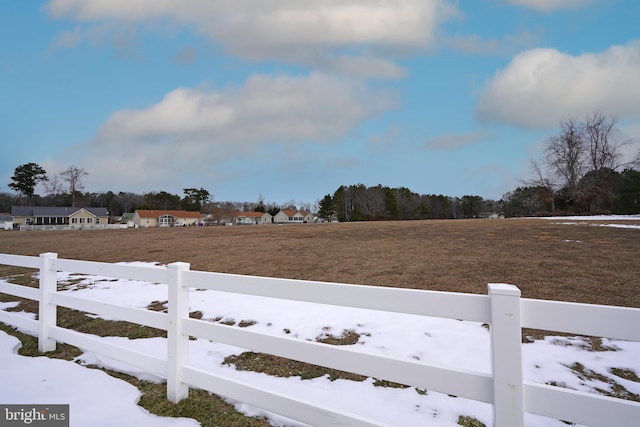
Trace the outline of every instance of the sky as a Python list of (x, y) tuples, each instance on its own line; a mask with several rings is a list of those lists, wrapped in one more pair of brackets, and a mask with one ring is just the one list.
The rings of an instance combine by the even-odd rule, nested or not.
[(529, 176), (529, 161), (540, 157), (547, 137), (557, 133), (561, 119), (580, 119), (596, 111), (619, 118), (617, 136), (629, 160), (640, 148), (640, 30), (637, 24), (640, 3), (634, 0), (355, 0), (181, 1), (65, 0), (0, 2), (0, 135), (3, 151), (0, 160), (0, 191), (7, 191), (15, 167), (34, 161), (53, 176), (73, 165), (85, 169), (84, 191), (144, 192), (165, 191), (182, 196), (184, 188), (205, 188), (215, 201), (315, 202), (343, 185), (405, 187), (420, 194), (473, 195), (497, 200)]
[[(420, 360), (426, 364), (491, 374), (489, 332), (480, 323), (393, 313), (192, 289), (189, 311), (201, 311), (203, 320), (213, 319), (236, 324), (243, 320), (253, 320), (250, 331), (313, 341), (328, 333), (338, 335), (345, 330), (352, 330), (360, 335), (358, 342), (350, 347), (356, 351), (404, 360)], [(188, 427), (198, 425), (194, 420), (160, 418), (147, 413), (136, 405), (140, 393), (127, 383), (85, 366), (94, 365), (135, 376), (146, 381), (162, 382), (166, 380), (137, 368), (92, 352), (85, 352), (73, 362), (20, 356), (16, 352), (20, 341), (0, 331), (0, 403), (70, 404), (72, 425), (113, 426), (165, 426)], [(327, 376), (303, 381), (298, 377), (280, 378), (254, 372), (236, 370), (234, 366), (222, 364), (226, 357), (243, 353), (244, 349), (202, 339), (189, 340), (189, 363), (194, 367), (373, 420), (383, 425), (457, 427), (458, 416), (474, 417), (486, 425), (492, 425), (492, 405), (430, 391), (418, 394), (414, 388), (375, 387), (372, 378), (361, 382), (345, 380), (330, 381)], [(567, 336), (548, 336), (544, 339), (522, 345), (524, 381), (534, 383), (554, 382), (579, 391), (597, 393), (596, 389), (611, 390), (612, 385), (601, 379), (611, 379), (632, 393), (640, 394), (640, 384), (611, 374), (611, 368), (626, 369), (640, 373), (640, 342), (603, 339), (602, 345), (615, 351), (588, 351), (591, 342), (586, 338)], [(107, 303), (146, 309), (153, 301), (167, 301), (167, 285), (58, 272), (58, 283), (65, 287), (58, 292)], [(166, 358), (166, 338), (132, 339), (105, 336), (103, 340), (160, 358)], [(295, 427), (303, 425), (239, 402), (232, 402), (239, 411), (250, 416), (266, 416), (273, 425)], [(525, 413), (525, 424), (530, 427), (565, 427), (562, 421)], [(569, 369), (576, 363), (597, 374), (587, 377)], [(0, 303), (1, 310), (17, 306), (17, 302)], [(585, 242), (566, 240), (566, 245), (581, 245)], [(613, 413), (610, 425), (619, 425)], [(35, 314), (20, 312), (24, 316), (34, 318)], [(629, 233), (639, 233), (637, 224)], [(38, 331), (23, 330), (36, 336)]]

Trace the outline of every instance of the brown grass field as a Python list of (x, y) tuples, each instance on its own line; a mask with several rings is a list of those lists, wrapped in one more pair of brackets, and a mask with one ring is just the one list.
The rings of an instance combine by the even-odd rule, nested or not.
[[(582, 221), (580, 225), (566, 225), (554, 220), (526, 219), (460, 220), (216, 227), (108, 230), (98, 231), (0, 232), (0, 253), (36, 256), (44, 252), (55, 252), (62, 258), (109, 262), (144, 261), (166, 263), (178, 261), (189, 262), (194, 270), (372, 285), (486, 294), (489, 282), (511, 283), (521, 288), (523, 297), (636, 307), (640, 307), (640, 230), (590, 226), (600, 222)], [(267, 427), (271, 425), (264, 419), (244, 416), (225, 401), (205, 391), (192, 389), (188, 398), (174, 405), (166, 399), (166, 385), (146, 382), (123, 374), (107, 372), (136, 386), (141, 392), (140, 405), (156, 415), (195, 418), (205, 427)], [(235, 365), (236, 369), (257, 371), (277, 376), (298, 376), (302, 379), (323, 376), (361, 381), (364, 377), (265, 354), (246, 352), (226, 359), (224, 363)], [(81, 313), (58, 307), (59, 326), (104, 336), (125, 336), (132, 339), (167, 335), (163, 331), (132, 324), (94, 319)], [(19, 354), (39, 357), (36, 339), (0, 324), (0, 329), (17, 337), (23, 342)], [(28, 270), (0, 265), (0, 277), (13, 276), (10, 281), (37, 287)], [(59, 342), (56, 350), (43, 355), (71, 361), (83, 352), (79, 349)], [(477, 418), (461, 415), (457, 423), (464, 427), (485, 427)], [(544, 337), (544, 331), (523, 331), (523, 343)], [(23, 302), (13, 310), (37, 311), (37, 303), (18, 299)], [(640, 397), (619, 386), (617, 397), (639, 401)], [(345, 336), (327, 344), (349, 345), (351, 337)], [(385, 387), (405, 386), (378, 380), (375, 385)], [(637, 373), (625, 371), (630, 380), (637, 381)], [(592, 341), (592, 351), (599, 351), (598, 341)], [(15, 301), (16, 297), (0, 296), (0, 300)], [(640, 220), (621, 223), (640, 225)]]
[[(577, 225), (560, 224), (557, 220), (527, 219), (503, 219), (499, 220), (456, 220), (210, 227), (196, 227), (111, 230), (0, 232), (0, 253), (35, 255), (45, 252), (57, 252), (59, 257), (107, 262), (145, 261), (164, 263), (179, 261), (188, 262), (194, 270), (347, 283), (473, 293), (487, 293), (487, 283), (495, 282), (515, 284), (522, 290), (522, 297), (634, 307), (640, 307), (640, 230), (590, 226), (600, 221), (583, 221)], [(0, 265), (0, 277), (12, 274), (11, 268)], [(640, 225), (640, 220), (619, 223)]]

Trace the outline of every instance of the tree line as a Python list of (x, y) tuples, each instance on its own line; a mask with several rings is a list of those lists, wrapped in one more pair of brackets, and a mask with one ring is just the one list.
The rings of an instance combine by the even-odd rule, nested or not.
[[(266, 202), (261, 194), (257, 202), (216, 202), (208, 190), (201, 188), (183, 188), (183, 196), (164, 191), (142, 193), (106, 191), (102, 192), (83, 192), (84, 186), (82, 180), (88, 175), (87, 171), (74, 165), (59, 174), (48, 174), (43, 167), (35, 163), (29, 163), (17, 166), (8, 186), (16, 191), (15, 195), (0, 192), (0, 212), (10, 212), (12, 205), (23, 205), (63, 207), (69, 206), (105, 207), (112, 216), (121, 216), (125, 213), (131, 213), (138, 209), (165, 210), (178, 210), (197, 211), (210, 214), (215, 221), (231, 217), (234, 212), (243, 211), (267, 212), (274, 216), (282, 209), (297, 209), (295, 200), (280, 204)], [(299, 203), (300, 209), (310, 212), (314, 209), (309, 203)], [(45, 191), (44, 195), (36, 194), (36, 188), (41, 183)]]
[[(606, 213), (627, 214), (640, 212), (640, 150), (634, 160), (625, 164), (622, 160), (622, 147), (628, 142), (618, 140), (618, 119), (595, 111), (582, 120), (568, 119), (560, 121), (559, 132), (546, 140), (543, 159), (531, 161), (531, 178), (521, 181), (521, 185), (503, 195), (500, 200), (484, 199), (476, 194), (459, 197), (431, 194), (418, 194), (405, 187), (393, 188), (380, 185), (368, 187), (362, 184), (343, 185), (314, 204), (304, 203), (299, 206), (300, 210), (317, 213), (319, 218), (330, 221), (400, 220), (470, 218), (504, 215), (504, 217), (561, 214)], [(274, 215), (281, 209), (297, 209), (294, 200), (282, 205), (265, 202), (261, 194), (257, 202), (213, 202), (211, 193), (203, 188), (184, 188), (182, 196), (162, 191), (139, 194), (128, 192), (83, 192), (83, 180), (89, 173), (78, 166), (71, 166), (59, 174), (48, 175), (40, 165), (28, 163), (17, 167), (9, 185), (17, 194), (0, 193), (0, 211), (10, 211), (11, 205), (71, 206), (104, 207), (115, 217), (139, 209), (187, 210), (205, 212), (222, 219), (238, 211), (252, 211), (267, 212)], [(34, 191), (41, 182), (47, 194), (40, 196)]]
[(418, 194), (405, 187), (397, 188), (392, 188), (380, 185), (369, 187), (362, 184), (346, 186), (341, 186), (332, 194), (327, 194), (318, 203), (318, 216), (326, 220), (349, 221), (438, 219), (453, 218), (471, 218), (491, 216), (499, 213), (499, 203), (493, 200), (486, 200), (479, 196), (467, 195), (460, 198), (433, 194)]

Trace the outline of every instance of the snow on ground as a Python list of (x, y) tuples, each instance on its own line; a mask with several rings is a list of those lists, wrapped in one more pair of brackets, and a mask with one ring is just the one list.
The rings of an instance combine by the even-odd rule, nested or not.
[(599, 223), (597, 224), (591, 224), (590, 221), (606, 222), (609, 221), (640, 221), (640, 214), (634, 215), (604, 215), (582, 216), (567, 216), (545, 217), (536, 217), (536, 219), (542, 219), (558, 221), (557, 224), (570, 225), (583, 225), (587, 224), (593, 226), (619, 228), (640, 229), (640, 224), (622, 224), (618, 223), (604, 224)]
[(0, 376), (2, 384), (0, 388), (0, 403), (5, 404), (70, 404), (70, 422), (72, 426), (98, 426), (102, 427), (125, 426), (148, 427), (194, 427), (200, 425), (195, 420), (183, 418), (157, 417), (136, 404), (140, 396), (139, 390), (125, 381), (116, 379), (99, 370), (87, 368), (75, 363), (44, 357), (30, 357), (20, 356), (16, 353), (21, 344), (17, 338), (0, 331)]
[[(201, 311), (203, 320), (219, 319), (223, 322), (254, 321), (248, 329), (267, 334), (313, 340), (328, 333), (338, 337), (345, 330), (352, 330), (361, 335), (358, 343), (350, 347), (362, 352), (486, 373), (490, 372), (490, 339), (488, 331), (478, 323), (281, 300), (193, 289), (190, 293), (190, 311)], [(402, 426), (414, 425), (456, 427), (459, 415), (473, 417), (490, 426), (492, 422), (491, 405), (433, 392), (420, 393), (414, 388), (403, 389), (376, 387), (371, 379), (361, 382), (342, 380), (330, 381), (327, 376), (305, 381), (297, 377), (279, 378), (260, 373), (241, 371), (221, 363), (227, 356), (243, 353), (244, 349), (200, 339), (189, 341), (190, 363), (200, 368), (230, 376), (276, 391), (300, 397), (321, 405), (361, 415), (384, 424)], [(72, 425), (167, 426), (197, 426), (194, 420), (155, 417), (136, 405), (139, 392), (129, 384), (73, 362), (25, 357), (16, 354), (17, 339), (0, 332), (0, 403), (67, 403), (71, 405)], [(587, 352), (588, 343), (581, 337), (548, 337), (523, 346), (524, 381), (539, 383), (551, 382), (581, 391), (610, 390), (612, 386), (599, 380), (581, 377), (569, 368), (577, 363), (589, 370), (613, 379), (632, 393), (640, 394), (640, 383), (625, 380), (610, 373), (611, 368), (625, 369), (640, 373), (640, 343), (604, 339), (602, 345), (617, 351)], [(145, 309), (152, 301), (167, 301), (167, 285), (58, 273), (59, 283), (69, 283), (64, 292), (90, 299)], [(76, 361), (82, 364), (97, 365), (150, 381), (165, 380), (123, 363), (86, 351)], [(120, 337), (108, 337), (103, 339), (160, 357), (166, 357), (166, 339), (158, 338), (132, 340)], [(248, 415), (267, 416), (274, 425), (298, 426), (302, 425), (235, 401), (238, 410)], [(567, 426), (560, 421), (527, 414), (526, 425), (537, 427)], [(95, 414), (110, 415), (96, 421)], [(17, 304), (3, 303), (0, 310)]]

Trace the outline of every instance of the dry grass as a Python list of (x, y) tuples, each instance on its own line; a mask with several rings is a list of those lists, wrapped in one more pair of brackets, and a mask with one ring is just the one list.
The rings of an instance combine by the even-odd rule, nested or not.
[[(521, 289), (523, 297), (636, 307), (640, 307), (639, 277), (640, 230), (557, 224), (547, 220), (515, 220), (468, 220), (253, 226), (95, 231), (9, 232), (0, 234), (0, 252), (34, 256), (44, 252), (57, 252), (60, 258), (113, 262), (143, 261), (165, 263), (184, 261), (196, 270), (335, 282), (486, 294), (488, 282), (513, 283)], [(110, 373), (137, 386), (143, 394), (140, 404), (157, 415), (195, 417), (205, 426), (224, 425), (268, 425), (265, 420), (244, 417), (219, 398), (202, 391), (192, 390), (188, 399), (176, 405), (167, 402), (165, 386), (143, 382), (117, 373)], [(297, 376), (304, 379), (322, 376), (362, 381), (365, 377), (264, 354), (247, 352), (226, 359), (225, 363), (242, 370), (260, 371), (277, 376)], [(164, 332), (126, 323), (93, 319), (75, 311), (58, 308), (59, 325), (86, 332), (131, 337), (164, 336)], [(353, 345), (360, 338), (355, 332), (346, 330), (335, 336), (328, 330), (316, 340), (333, 345)], [(33, 287), (32, 270), (0, 266), (0, 277), (12, 276), (12, 281)], [(71, 359), (80, 354), (72, 346), (61, 345), (47, 356)], [(21, 354), (38, 355), (34, 338), (19, 334), (23, 345)], [(634, 400), (638, 398), (610, 380), (613, 396)], [(219, 318), (213, 321), (241, 327), (251, 326), (255, 321)], [(591, 351), (608, 351), (597, 337), (585, 340)], [(476, 419), (462, 415), (457, 423), (463, 426), (484, 426)], [(618, 369), (612, 374), (638, 382), (636, 372)], [(573, 365), (574, 372), (587, 378), (601, 375)], [(24, 300), (18, 309), (37, 312), (37, 304)], [(543, 336), (545, 332), (525, 330), (524, 341)], [(166, 311), (166, 301), (153, 301), (149, 310)], [(375, 385), (387, 387), (405, 387), (379, 380)], [(198, 318), (203, 314), (194, 311), (190, 316)], [(9, 297), (0, 295), (0, 302)]]
[[(215, 227), (111, 230), (99, 231), (5, 232), (0, 235), (0, 253), (35, 255), (45, 252), (58, 252), (58, 257), (109, 262), (144, 261), (167, 263), (178, 261), (188, 262), (196, 270), (373, 285), (487, 294), (486, 283), (495, 282), (516, 284), (522, 291), (523, 297), (636, 307), (640, 307), (639, 276), (640, 230), (557, 224), (553, 221), (529, 219), (461, 220)], [(0, 267), (0, 277), (18, 273), (15, 268)]]

